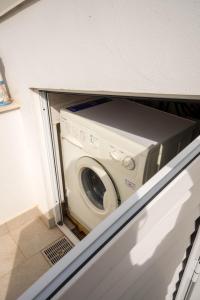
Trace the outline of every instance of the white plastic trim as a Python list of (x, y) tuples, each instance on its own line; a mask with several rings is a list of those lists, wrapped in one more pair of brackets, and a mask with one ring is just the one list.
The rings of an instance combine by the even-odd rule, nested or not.
[(48, 157), (50, 171), (52, 186), (52, 190), (54, 198), (54, 208), (53, 210), (56, 223), (62, 222), (63, 218), (60, 205), (62, 200), (61, 190), (58, 171), (56, 160), (55, 146), (53, 138), (53, 129), (50, 110), (49, 103), (46, 92), (40, 92), (40, 100), (41, 112), (44, 129), (46, 144), (47, 153)]

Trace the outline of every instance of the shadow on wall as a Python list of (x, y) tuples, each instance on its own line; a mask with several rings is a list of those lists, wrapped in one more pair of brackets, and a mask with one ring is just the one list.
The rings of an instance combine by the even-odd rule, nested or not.
[[(158, 222), (153, 228), (149, 228), (148, 236), (142, 238), (141, 231), (145, 224), (139, 230), (136, 245), (130, 250), (129, 254), (117, 267), (113, 269), (111, 277), (116, 276), (117, 278), (112, 287), (110, 286), (108, 291), (104, 299), (144, 299), (155, 300), (173, 299), (173, 293), (175, 290), (179, 272), (175, 273), (178, 269), (181, 262), (185, 255), (185, 252), (190, 243), (190, 238), (195, 227), (194, 220), (199, 216), (199, 200), (193, 196), (199, 194), (199, 187), (194, 184), (195, 179), (190, 176), (189, 180), (185, 182), (185, 187), (183, 187), (182, 192), (176, 187), (177, 191), (173, 194), (174, 200), (180, 199), (179, 203), (168, 212), (170, 213)], [(163, 197), (162, 201), (169, 201), (168, 197)], [(118, 297), (114, 297), (117, 293)], [(128, 238), (131, 238), (130, 233)], [(124, 271), (121, 273), (123, 267)]]
[[(188, 194), (184, 204), (177, 208), (177, 207), (170, 211), (171, 216), (168, 216), (153, 228), (150, 236), (140, 243), (140, 245), (134, 249), (130, 251), (130, 262), (133, 268), (128, 272), (129, 276), (132, 280), (132, 284), (126, 275), (122, 280), (127, 280), (126, 284), (126, 289), (122, 295), (123, 299), (147, 299), (151, 300), (158, 299), (174, 299), (174, 295), (176, 294), (176, 285), (179, 280), (179, 274), (182, 270), (182, 266), (180, 265), (185, 257), (186, 253), (186, 249), (190, 246), (191, 236), (195, 229), (195, 224), (194, 220), (196, 220), (198, 216), (197, 205), (192, 212), (191, 209), (190, 199), (192, 202), (191, 195)], [(165, 226), (168, 226), (170, 230), (166, 232)], [(189, 214), (191, 219), (187, 220)], [(163, 240), (159, 243), (157, 242), (161, 239)], [(176, 196), (179, 197), (178, 193)]]
[(23, 2), (18, 4), (17, 5), (1, 16), (0, 17), (0, 23), (13, 16), (22, 10), (27, 8), (33, 4), (41, 0), (23, 0), (25, 1), (21, 1)]

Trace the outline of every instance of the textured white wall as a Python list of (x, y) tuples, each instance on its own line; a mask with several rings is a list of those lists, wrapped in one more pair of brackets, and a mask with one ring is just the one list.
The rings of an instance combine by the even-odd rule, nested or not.
[(109, 0), (75, 0), (41, 0), (7, 20), (1, 23), (0, 30), (1, 41), (0, 52), (6, 67), (8, 79), (14, 95), (21, 94), (22, 90), (31, 86), (52, 88), (108, 90), (140, 92), (198, 94), (200, 90), (199, 80), (200, 74), (200, 2), (195, 0), (171, 0), (167, 1), (153, 0), (127, 0), (123, 1)]
[(30, 160), (28, 146), (25, 136), (23, 123), (20, 114), (19, 110), (0, 115), (0, 224), (14, 217), (24, 211), (36, 205), (33, 198), (34, 192), (34, 185), (26, 178), (30, 178), (32, 171), (30, 165)]
[[(27, 201), (41, 203), (42, 210), (48, 210), (45, 202), (48, 197), (49, 189), (44, 177), (44, 169), (42, 165), (41, 145), (38, 134), (37, 120), (35, 116), (33, 95), (28, 88), (33, 87), (64, 89), (103, 90), (113, 91), (162, 93), (199, 94), (200, 90), (199, 80), (200, 76), (200, 1), (172, 0), (167, 1), (153, 0), (126, 0), (122, 1), (112, 0), (75, 0), (41, 0), (0, 23), (0, 55), (5, 66), (6, 75), (12, 96), (22, 103), (21, 113), (13, 112), (13, 126), (20, 122), (24, 125), (18, 131), (19, 138), (17, 144), (24, 140), (27, 146), (22, 149), (22, 157), (29, 157), (28, 165), (32, 172), (25, 178), (26, 188), (33, 184), (34, 196), (27, 188), (25, 197)], [(16, 190), (15, 197), (7, 191), (7, 198), (20, 199)], [(6, 115), (0, 115), (2, 125), (7, 124)], [(27, 161), (22, 159), (21, 168), (27, 168)], [(13, 131), (8, 134), (8, 138), (16, 137)], [(10, 154), (4, 157), (5, 162), (10, 159)], [(12, 156), (13, 164), (17, 162), (17, 158)], [(0, 199), (3, 194), (0, 190)]]

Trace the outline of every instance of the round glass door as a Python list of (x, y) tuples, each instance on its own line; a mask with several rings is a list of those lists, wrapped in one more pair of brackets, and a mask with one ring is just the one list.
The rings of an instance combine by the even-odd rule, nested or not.
[(95, 212), (101, 214), (106, 214), (112, 211), (118, 207), (118, 199), (116, 191), (113, 183), (110, 177), (107, 173), (105, 169), (95, 160), (89, 157), (83, 157), (78, 160), (77, 164), (77, 168), (79, 180), (79, 185), (82, 196), (87, 206)]
[(86, 194), (91, 202), (95, 206), (99, 209), (104, 210), (104, 206), (103, 202), (104, 194), (106, 190), (106, 189), (103, 183), (100, 178), (93, 170), (89, 168), (86, 168), (82, 170), (81, 176), (82, 184)]

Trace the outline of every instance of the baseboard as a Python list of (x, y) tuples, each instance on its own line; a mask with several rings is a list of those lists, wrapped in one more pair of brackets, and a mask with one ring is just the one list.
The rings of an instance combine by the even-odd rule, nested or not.
[(37, 206), (20, 214), (4, 223), (0, 225), (0, 236), (6, 234), (8, 230), (11, 231), (24, 225), (25, 224), (32, 222), (37, 219), (40, 218), (43, 223), (50, 229), (55, 227), (56, 225), (54, 215), (52, 211), (52, 210), (44, 214), (39, 210)]
[(41, 214), (40, 217), (41, 219), (49, 229), (51, 229), (55, 227), (56, 225), (54, 216), (52, 211), (50, 211), (44, 214)]

